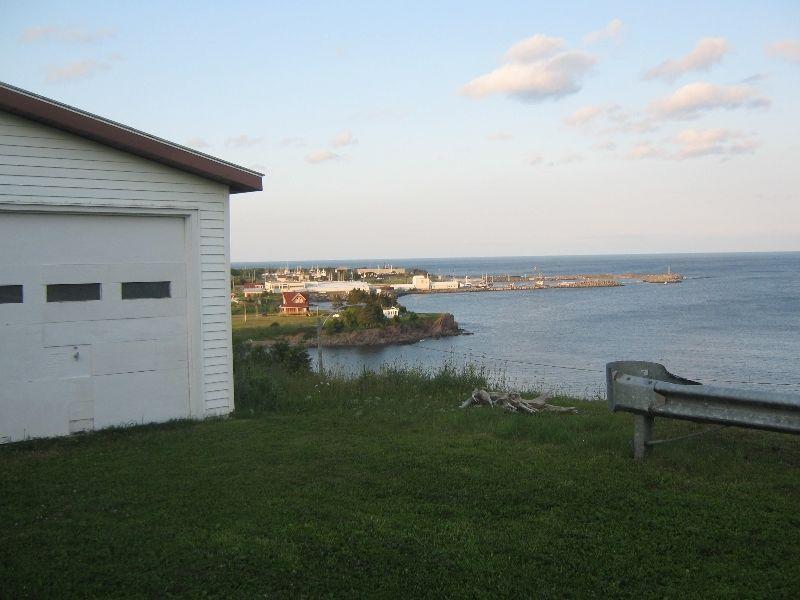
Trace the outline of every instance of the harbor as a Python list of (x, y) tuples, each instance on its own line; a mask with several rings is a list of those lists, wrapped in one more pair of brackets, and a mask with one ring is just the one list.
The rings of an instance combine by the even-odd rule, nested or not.
[(386, 265), (377, 267), (347, 266), (309, 267), (298, 265), (291, 269), (287, 265), (282, 268), (266, 266), (232, 271), (232, 293), (248, 296), (300, 291), (323, 296), (334, 296), (360, 290), (372, 293), (415, 294), (458, 293), (511, 291), (532, 291), (549, 289), (602, 288), (619, 287), (628, 284), (671, 284), (683, 282), (683, 276), (667, 267), (666, 271), (612, 273), (608, 272), (596, 273), (544, 273), (534, 266), (525, 273), (496, 273), (445, 275), (418, 267), (397, 267)]

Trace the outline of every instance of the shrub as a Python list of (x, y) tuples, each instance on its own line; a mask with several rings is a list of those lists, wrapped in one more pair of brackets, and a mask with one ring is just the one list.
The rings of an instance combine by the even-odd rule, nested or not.
[(310, 370), (311, 360), (309, 354), (305, 348), (297, 346), (291, 346), (287, 343), (283, 341), (278, 341), (270, 349), (267, 358), (269, 363), (290, 373), (308, 372)]
[(328, 333), (338, 333), (342, 332), (345, 328), (345, 322), (340, 318), (331, 318), (325, 323), (324, 328)]

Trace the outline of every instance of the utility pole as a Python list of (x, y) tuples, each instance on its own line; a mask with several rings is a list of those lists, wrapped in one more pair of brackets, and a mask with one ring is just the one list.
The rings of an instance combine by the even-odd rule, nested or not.
[(318, 315), (317, 320), (317, 353), (318, 369), (320, 374), (324, 375), (323, 357), (322, 352), (321, 341), (322, 321)]
[(321, 339), (322, 328), (329, 318), (339, 318), (339, 314), (335, 313), (328, 315), (322, 320), (318, 312), (317, 317), (317, 352), (318, 370), (320, 375), (324, 375), (323, 356), (322, 352)]

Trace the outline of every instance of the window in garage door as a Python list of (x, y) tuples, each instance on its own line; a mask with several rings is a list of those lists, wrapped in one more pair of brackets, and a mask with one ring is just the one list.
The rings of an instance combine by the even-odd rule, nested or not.
[(101, 283), (82, 283), (80, 284), (51, 284), (47, 285), (47, 302), (71, 302), (101, 300)]
[(121, 285), (121, 296), (123, 300), (142, 299), (150, 299), (171, 298), (170, 281), (148, 281), (146, 282), (123, 282)]
[(0, 304), (23, 303), (23, 285), (0, 285)]

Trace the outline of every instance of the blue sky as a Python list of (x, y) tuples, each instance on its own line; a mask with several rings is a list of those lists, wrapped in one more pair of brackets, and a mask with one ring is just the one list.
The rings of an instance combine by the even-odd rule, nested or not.
[(187, 3), (39, 2), (7, 4), (0, 22), (0, 79), (211, 154), (267, 172), (264, 193), (234, 196), (232, 203), (232, 259), (239, 260), (777, 250), (800, 250), (800, 101), (800, 3), (753, 2), (586, 3), (333, 3), (201, 2)]

